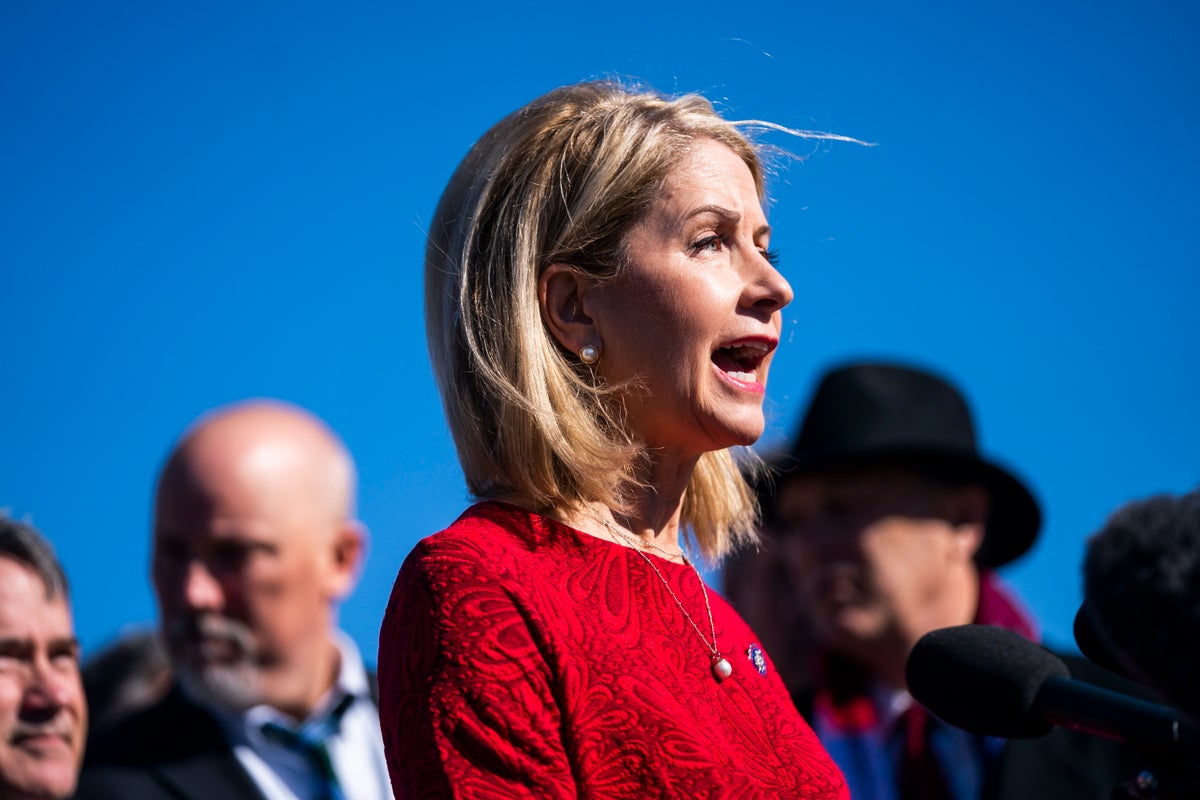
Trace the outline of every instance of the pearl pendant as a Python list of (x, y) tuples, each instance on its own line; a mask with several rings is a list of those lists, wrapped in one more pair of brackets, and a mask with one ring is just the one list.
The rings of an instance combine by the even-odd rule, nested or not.
[(732, 674), (733, 668), (729, 661), (723, 657), (718, 657), (713, 661), (711, 669), (715, 679), (719, 682), (727, 678)]

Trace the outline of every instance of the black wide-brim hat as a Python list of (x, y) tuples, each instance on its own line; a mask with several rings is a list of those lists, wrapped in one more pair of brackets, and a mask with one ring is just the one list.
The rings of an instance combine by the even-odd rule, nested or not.
[(979, 454), (971, 413), (963, 396), (951, 383), (932, 373), (897, 364), (857, 363), (835, 368), (824, 375), (815, 392), (798, 435), (790, 450), (767, 459), (777, 474), (775, 481), (760, 482), (760, 502), (769, 519), (776, 488), (794, 475), (864, 466), (893, 465), (930, 474), (956, 485), (975, 484), (985, 487), (990, 499), (985, 535), (975, 561), (982, 566), (995, 567), (1011, 562), (1029, 550), (1037, 538), (1041, 523), (1040, 507), (1028, 488), (1011, 472)]

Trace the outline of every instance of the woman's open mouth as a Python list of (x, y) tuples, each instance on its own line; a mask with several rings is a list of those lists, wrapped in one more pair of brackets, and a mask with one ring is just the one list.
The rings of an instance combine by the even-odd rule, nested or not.
[(712, 354), (712, 361), (719, 369), (731, 378), (739, 382), (749, 384), (758, 384), (757, 370), (772, 348), (765, 342), (751, 341), (753, 342), (741, 342), (719, 348)]

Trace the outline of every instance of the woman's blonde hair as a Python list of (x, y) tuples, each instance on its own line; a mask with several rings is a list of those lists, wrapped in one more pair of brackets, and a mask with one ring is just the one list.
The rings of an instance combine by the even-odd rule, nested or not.
[[(694, 94), (673, 98), (604, 81), (576, 84), (551, 91), (501, 120), (474, 145), (452, 176), (440, 200), (428, 236), (425, 271), (426, 328), (432, 364), (470, 493), (483, 499), (513, 492), (532, 499), (542, 510), (575, 508), (596, 500), (622, 511), (647, 452), (624, 426), (614, 388), (597, 384), (591, 370), (558, 344), (542, 320), (538, 296), (539, 275), (550, 264), (568, 264), (598, 282), (614, 277), (624, 267), (626, 235), (654, 203), (666, 178), (699, 140), (714, 140), (728, 146), (748, 166), (762, 199), (763, 168), (756, 150), (736, 126), (720, 117), (707, 100)], [(707, 559), (714, 562), (742, 542), (756, 541), (757, 505), (730, 449), (706, 453), (698, 461), (685, 495), (681, 521)]]

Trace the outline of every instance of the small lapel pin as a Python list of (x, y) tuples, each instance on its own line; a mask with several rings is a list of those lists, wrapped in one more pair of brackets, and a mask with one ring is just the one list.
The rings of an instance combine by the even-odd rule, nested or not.
[(765, 656), (761, 648), (756, 644), (751, 644), (746, 651), (747, 656), (757, 671), (761, 676), (765, 676), (768, 670)]

